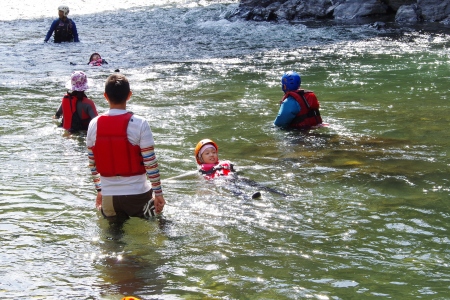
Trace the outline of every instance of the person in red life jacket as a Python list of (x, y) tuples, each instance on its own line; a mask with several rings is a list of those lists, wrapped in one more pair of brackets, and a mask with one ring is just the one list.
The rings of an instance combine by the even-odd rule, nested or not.
[(293, 71), (289, 71), (282, 76), (281, 81), (282, 89), (285, 94), (280, 103), (280, 109), (273, 125), (287, 129), (289, 128), (305, 130), (320, 126), (322, 123), (322, 119), (319, 110), (320, 105), (315, 94), (311, 91), (300, 89), (301, 82), (301, 78), (299, 74)]
[(67, 94), (63, 97), (60, 105), (53, 117), (54, 119), (58, 119), (62, 116), (63, 117), (61, 125), (62, 127), (70, 132), (77, 132), (81, 130), (87, 130), (90, 121), (98, 115), (94, 102), (86, 96), (85, 92), (89, 87), (89, 80), (84, 72), (80, 71), (74, 71), (71, 76), (71, 78), (66, 84), (66, 88), (72, 91), (72, 92), (67, 91)]
[(98, 53), (93, 53), (90, 57), (88, 65), (93, 66), (102, 66), (104, 64), (108, 64), (106, 60), (101, 58), (100, 54)]
[(78, 34), (75, 22), (67, 17), (69, 13), (69, 7), (65, 5), (58, 6), (58, 14), (59, 18), (53, 21), (50, 28), (47, 33), (46, 38), (45, 36), (44, 42), (48, 42), (48, 41), (54, 32), (54, 43), (69, 42), (79, 42)]
[(197, 143), (195, 148), (194, 153), (197, 163), (199, 166), (199, 172), (207, 179), (211, 179), (222, 176), (226, 176), (230, 175), (235, 171), (232, 164), (228, 161), (219, 161), (218, 154), (218, 148), (217, 144), (213, 141), (209, 139), (204, 139)]
[(227, 187), (232, 194), (239, 197), (255, 199), (261, 197), (261, 191), (252, 192), (249, 196), (245, 190), (256, 188), (286, 197), (288, 195), (275, 189), (262, 185), (246, 177), (238, 176), (233, 164), (228, 161), (220, 161), (218, 157), (218, 146), (212, 139), (202, 139), (196, 146), (194, 150), (194, 155), (199, 168), (199, 173), (206, 179), (210, 180), (216, 178), (225, 178), (228, 182)]
[(160, 181), (160, 174), (154, 148), (155, 144), (152, 132), (148, 123), (145, 119), (126, 110), (126, 103), (130, 98), (132, 94), (129, 83), (126, 77), (118, 72), (106, 78), (104, 97), (109, 104), (109, 110), (93, 119), (89, 125), (86, 141), (88, 151), (89, 165), (97, 193), (96, 202), (96, 207), (101, 210), (103, 215), (110, 220), (124, 221), (130, 217), (148, 218), (162, 212), (165, 202)]

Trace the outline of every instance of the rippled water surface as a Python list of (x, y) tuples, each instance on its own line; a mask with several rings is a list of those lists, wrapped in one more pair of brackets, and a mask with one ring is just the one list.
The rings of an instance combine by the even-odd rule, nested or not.
[[(128, 294), (150, 299), (447, 299), (450, 292), (449, 115), (450, 37), (445, 26), (430, 32), (411, 28), (401, 31), (389, 27), (379, 30), (363, 25), (302, 23), (296, 24), (258, 23), (226, 20), (237, 7), (237, 1), (145, 1), (141, 0), (107, 1), (67, 1), (79, 31), (81, 43), (67, 44), (42, 43), (60, 2), (23, 0), (21, 7), (1, 0), (0, 34), (0, 297), (15, 299), (118, 299)], [(117, 68), (129, 78), (134, 93), (128, 109), (148, 119), (155, 138), (167, 206), (160, 220), (130, 219), (122, 229), (110, 226), (94, 208), (95, 193), (88, 171), (84, 135), (68, 136), (51, 119), (65, 92), (64, 85), (73, 70), (84, 70), (95, 84), (86, 94), (94, 100), (100, 113), (108, 108), (102, 97), (104, 80)], [(331, 126), (307, 133), (278, 130), (272, 126), (282, 93), (278, 82), (284, 70), (300, 71), (304, 88), (315, 91), (322, 106), (321, 115)], [(233, 161), (242, 180), (207, 182), (197, 176), (193, 152), (196, 142), (205, 137), (214, 139), (220, 146), (220, 158)], [(109, 63), (106, 67), (90, 68), (86, 64), (92, 52), (99, 52)], [(258, 200), (250, 197), (257, 190), (263, 194)]]

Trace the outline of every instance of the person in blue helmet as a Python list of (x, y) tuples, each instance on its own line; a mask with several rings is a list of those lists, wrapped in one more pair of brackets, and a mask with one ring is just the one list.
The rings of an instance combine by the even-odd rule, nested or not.
[(46, 38), (45, 36), (44, 42), (48, 42), (48, 41), (54, 32), (54, 43), (69, 42), (79, 42), (78, 34), (75, 22), (67, 17), (69, 13), (69, 7), (65, 5), (58, 6), (58, 12), (59, 18), (53, 21), (50, 28), (47, 33)]
[(274, 125), (286, 129), (297, 129), (306, 130), (319, 127), (322, 125), (322, 119), (319, 110), (320, 105), (315, 94), (311, 91), (300, 89), (301, 81), (300, 75), (294, 71), (289, 71), (284, 74), (281, 79), (281, 84), (284, 95), (280, 103), (279, 113), (274, 121)]

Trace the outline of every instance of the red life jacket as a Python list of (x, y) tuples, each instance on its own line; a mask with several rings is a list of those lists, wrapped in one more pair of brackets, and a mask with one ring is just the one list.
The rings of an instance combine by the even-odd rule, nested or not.
[(146, 173), (141, 153), (141, 149), (139, 145), (133, 145), (128, 141), (127, 132), (128, 123), (132, 116), (131, 112), (114, 116), (99, 116), (97, 123), (96, 143), (92, 149), (94, 154), (97, 170), (102, 176), (107, 177), (119, 176), (126, 177), (140, 175)]
[[(67, 130), (70, 131), (87, 130), (89, 123), (91, 120), (90, 116), (83, 110), (81, 110), (81, 119), (80, 121), (79, 114), (77, 111), (77, 106), (78, 98), (67, 94), (62, 98), (62, 106), (63, 116), (62, 127)], [(86, 103), (91, 106), (92, 106), (94, 111), (96, 112), (95, 106), (92, 101), (90, 101), (87, 97), (83, 97), (82, 103)]]
[(311, 127), (322, 123), (322, 119), (320, 115), (319, 109), (320, 105), (315, 95), (312, 91), (299, 90), (295, 91), (290, 91), (286, 92), (281, 102), (283, 102), (286, 98), (290, 96), (294, 98), (299, 104), (301, 109), (289, 126), (293, 128), (302, 129), (307, 129)]
[(232, 164), (228, 161), (222, 161), (224, 162), (219, 162), (215, 164), (201, 164), (201, 169), (200, 167), (199, 172), (207, 179), (212, 179), (216, 177), (223, 176), (227, 176), (232, 172), (234, 172), (233, 164)]

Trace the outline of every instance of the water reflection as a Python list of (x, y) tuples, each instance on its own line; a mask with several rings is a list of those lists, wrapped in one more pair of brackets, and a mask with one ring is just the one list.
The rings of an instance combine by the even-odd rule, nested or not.
[(156, 218), (149, 220), (134, 218), (124, 221), (109, 221), (99, 216), (98, 226), (101, 230), (98, 238), (94, 238), (93, 242), (99, 247), (98, 252), (92, 257), (95, 268), (99, 271), (101, 275), (97, 284), (101, 291), (103, 296), (132, 295), (144, 298), (150, 295), (161, 295), (167, 284), (163, 271), (167, 262), (164, 253), (160, 253), (160, 249), (167, 241), (166, 233), (169, 232), (171, 222), (162, 217)]
[[(353, 26), (322, 26), (229, 22), (220, 17), (229, 9), (222, 1), (203, 7), (169, 2), (166, 7), (145, 7), (139, 2), (134, 9), (97, 13), (80, 3), (78, 19), (85, 26), (81, 45), (41, 44), (51, 17), (47, 16), (1, 23), (0, 48), (3, 61), (0, 67), (0, 213), (1, 217), (0, 288), (8, 298), (118, 298), (132, 294), (146, 298), (327, 298), (352, 299), (384, 296), (393, 298), (446, 297), (449, 289), (441, 283), (449, 279), (448, 264), (449, 169), (448, 142), (448, 35), (412, 31), (394, 39), (391, 34)], [(167, 203), (164, 213), (165, 223), (132, 219), (116, 229), (94, 209), (95, 194), (87, 166), (84, 136), (67, 136), (50, 120), (65, 91), (63, 86), (73, 69), (82, 67), (95, 82), (90, 94), (101, 112), (107, 108), (102, 96), (104, 79), (118, 67), (130, 78), (134, 96), (129, 109), (148, 119), (155, 136)], [(279, 82), (281, 74), (290, 68), (301, 71), (305, 88), (316, 91), (329, 127), (307, 133), (278, 130), (271, 126), (281, 97)], [(240, 176), (290, 195), (285, 197), (262, 189), (259, 199), (249, 199), (254, 187), (244, 183), (206, 182), (195, 175), (176, 177), (196, 170), (192, 152), (197, 140), (211, 136), (220, 144), (223, 157), (234, 162)], [(83, 64), (93, 51), (104, 53), (111, 67), (92, 69)], [(232, 194), (229, 188), (241, 190), (241, 195)]]

